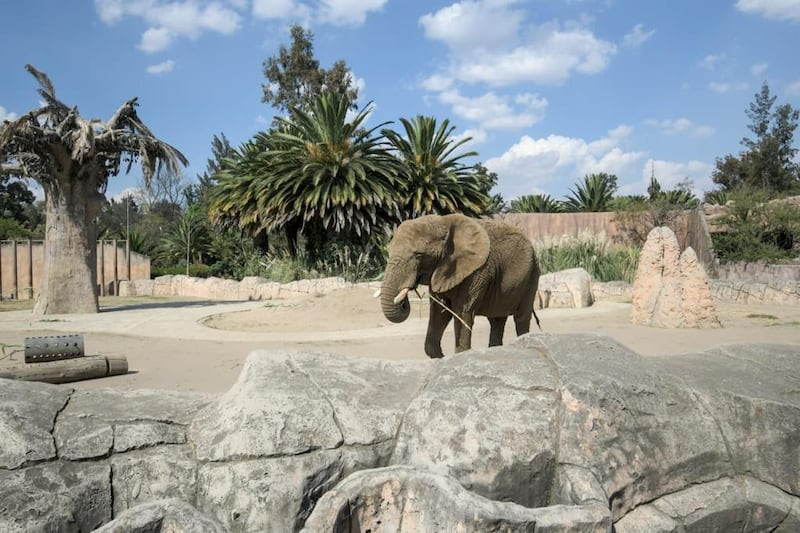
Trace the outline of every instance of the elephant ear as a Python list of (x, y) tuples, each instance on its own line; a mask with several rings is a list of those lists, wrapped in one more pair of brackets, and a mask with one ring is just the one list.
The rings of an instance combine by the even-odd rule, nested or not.
[(442, 222), (448, 226), (447, 234), (445, 238), (443, 258), (433, 271), (430, 286), (431, 290), (438, 293), (450, 290), (461, 282), (485, 263), (488, 257), (490, 247), (488, 234), (481, 224), (474, 219), (461, 215), (447, 215), (442, 217)]

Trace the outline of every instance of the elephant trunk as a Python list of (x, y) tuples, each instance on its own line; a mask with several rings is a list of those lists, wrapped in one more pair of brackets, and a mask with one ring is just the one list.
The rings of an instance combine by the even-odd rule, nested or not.
[(407, 296), (408, 287), (401, 287), (401, 285), (392, 281), (391, 277), (386, 275), (381, 287), (381, 305), (384, 316), (390, 321), (394, 323), (399, 323), (405, 321), (408, 317), (410, 313), (410, 303)]

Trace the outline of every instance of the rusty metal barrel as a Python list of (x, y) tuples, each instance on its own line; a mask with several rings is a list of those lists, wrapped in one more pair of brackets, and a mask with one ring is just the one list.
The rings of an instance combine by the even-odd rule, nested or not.
[(32, 337), (26, 337), (24, 355), (26, 363), (44, 362), (58, 360), (80, 357), (84, 356), (84, 341), (82, 335), (73, 334), (69, 335), (63, 335)]

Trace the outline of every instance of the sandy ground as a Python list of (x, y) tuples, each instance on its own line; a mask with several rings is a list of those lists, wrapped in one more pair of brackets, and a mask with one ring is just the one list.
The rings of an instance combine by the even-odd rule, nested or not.
[[(158, 389), (224, 392), (235, 382), (247, 354), (254, 350), (301, 350), (393, 360), (428, 360), (422, 348), (427, 321), (427, 304), (423, 301), (414, 301), (410, 319), (401, 324), (391, 324), (382, 316), (379, 304), (368, 288), (353, 288), (336, 291), (328, 295), (302, 299), (228, 303), (166, 299), (144, 299), (105, 305), (99, 314), (38, 317), (27, 311), (7, 311), (0, 313), (0, 340), (8, 352), (23, 344), (25, 337), (74, 333), (83, 335), (86, 354), (125, 355), (131, 371), (126, 375), (77, 382), (72, 385), (79, 388)], [(584, 309), (548, 309), (539, 311), (543, 333), (593, 332), (608, 335), (646, 357), (701, 351), (723, 343), (775, 343), (796, 345), (800, 354), (800, 306), (748, 306), (720, 303), (717, 308), (723, 328), (702, 330), (690, 329), (673, 330), (631, 325), (629, 304), (601, 302)], [(473, 347), (484, 347), (488, 341), (488, 321), (478, 317), (474, 328)], [(446, 357), (453, 354), (452, 324), (446, 332), (442, 343)], [(24, 356), (20, 352), (0, 360), (0, 365), (18, 364)], [(505, 342), (514, 339), (513, 320), (508, 320)]]

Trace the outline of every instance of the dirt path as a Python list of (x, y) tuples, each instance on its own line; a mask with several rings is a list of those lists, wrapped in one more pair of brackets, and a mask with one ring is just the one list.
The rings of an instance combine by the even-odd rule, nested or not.
[[(131, 372), (126, 375), (74, 383), (77, 388), (145, 388), (224, 392), (235, 382), (247, 354), (254, 350), (302, 350), (394, 360), (424, 360), (423, 343), (427, 321), (427, 305), (422, 301), (413, 303), (411, 318), (402, 324), (391, 324), (382, 317), (379, 304), (368, 288), (353, 288), (336, 291), (326, 296), (302, 299), (228, 303), (166, 300), (108, 308), (97, 314), (41, 318), (32, 317), (28, 311), (0, 312), (0, 343), (21, 345), (27, 336), (78, 333), (84, 336), (86, 353), (126, 355)], [(631, 325), (629, 305), (601, 302), (589, 308), (573, 310), (551, 309), (539, 311), (543, 331), (550, 333), (588, 332), (607, 334), (645, 357), (699, 351), (721, 344), (740, 343), (776, 343), (797, 345), (800, 354), (800, 306), (746, 306), (719, 303), (718, 310), (724, 328), (708, 330), (670, 330)], [(488, 343), (488, 322), (480, 317), (475, 324), (473, 346), (482, 347)], [(453, 353), (452, 325), (445, 334), (443, 346), (446, 356)], [(509, 320), (506, 332), (507, 342), (514, 338), (513, 321)], [(22, 354), (15, 354), (15, 360), (22, 360)]]

